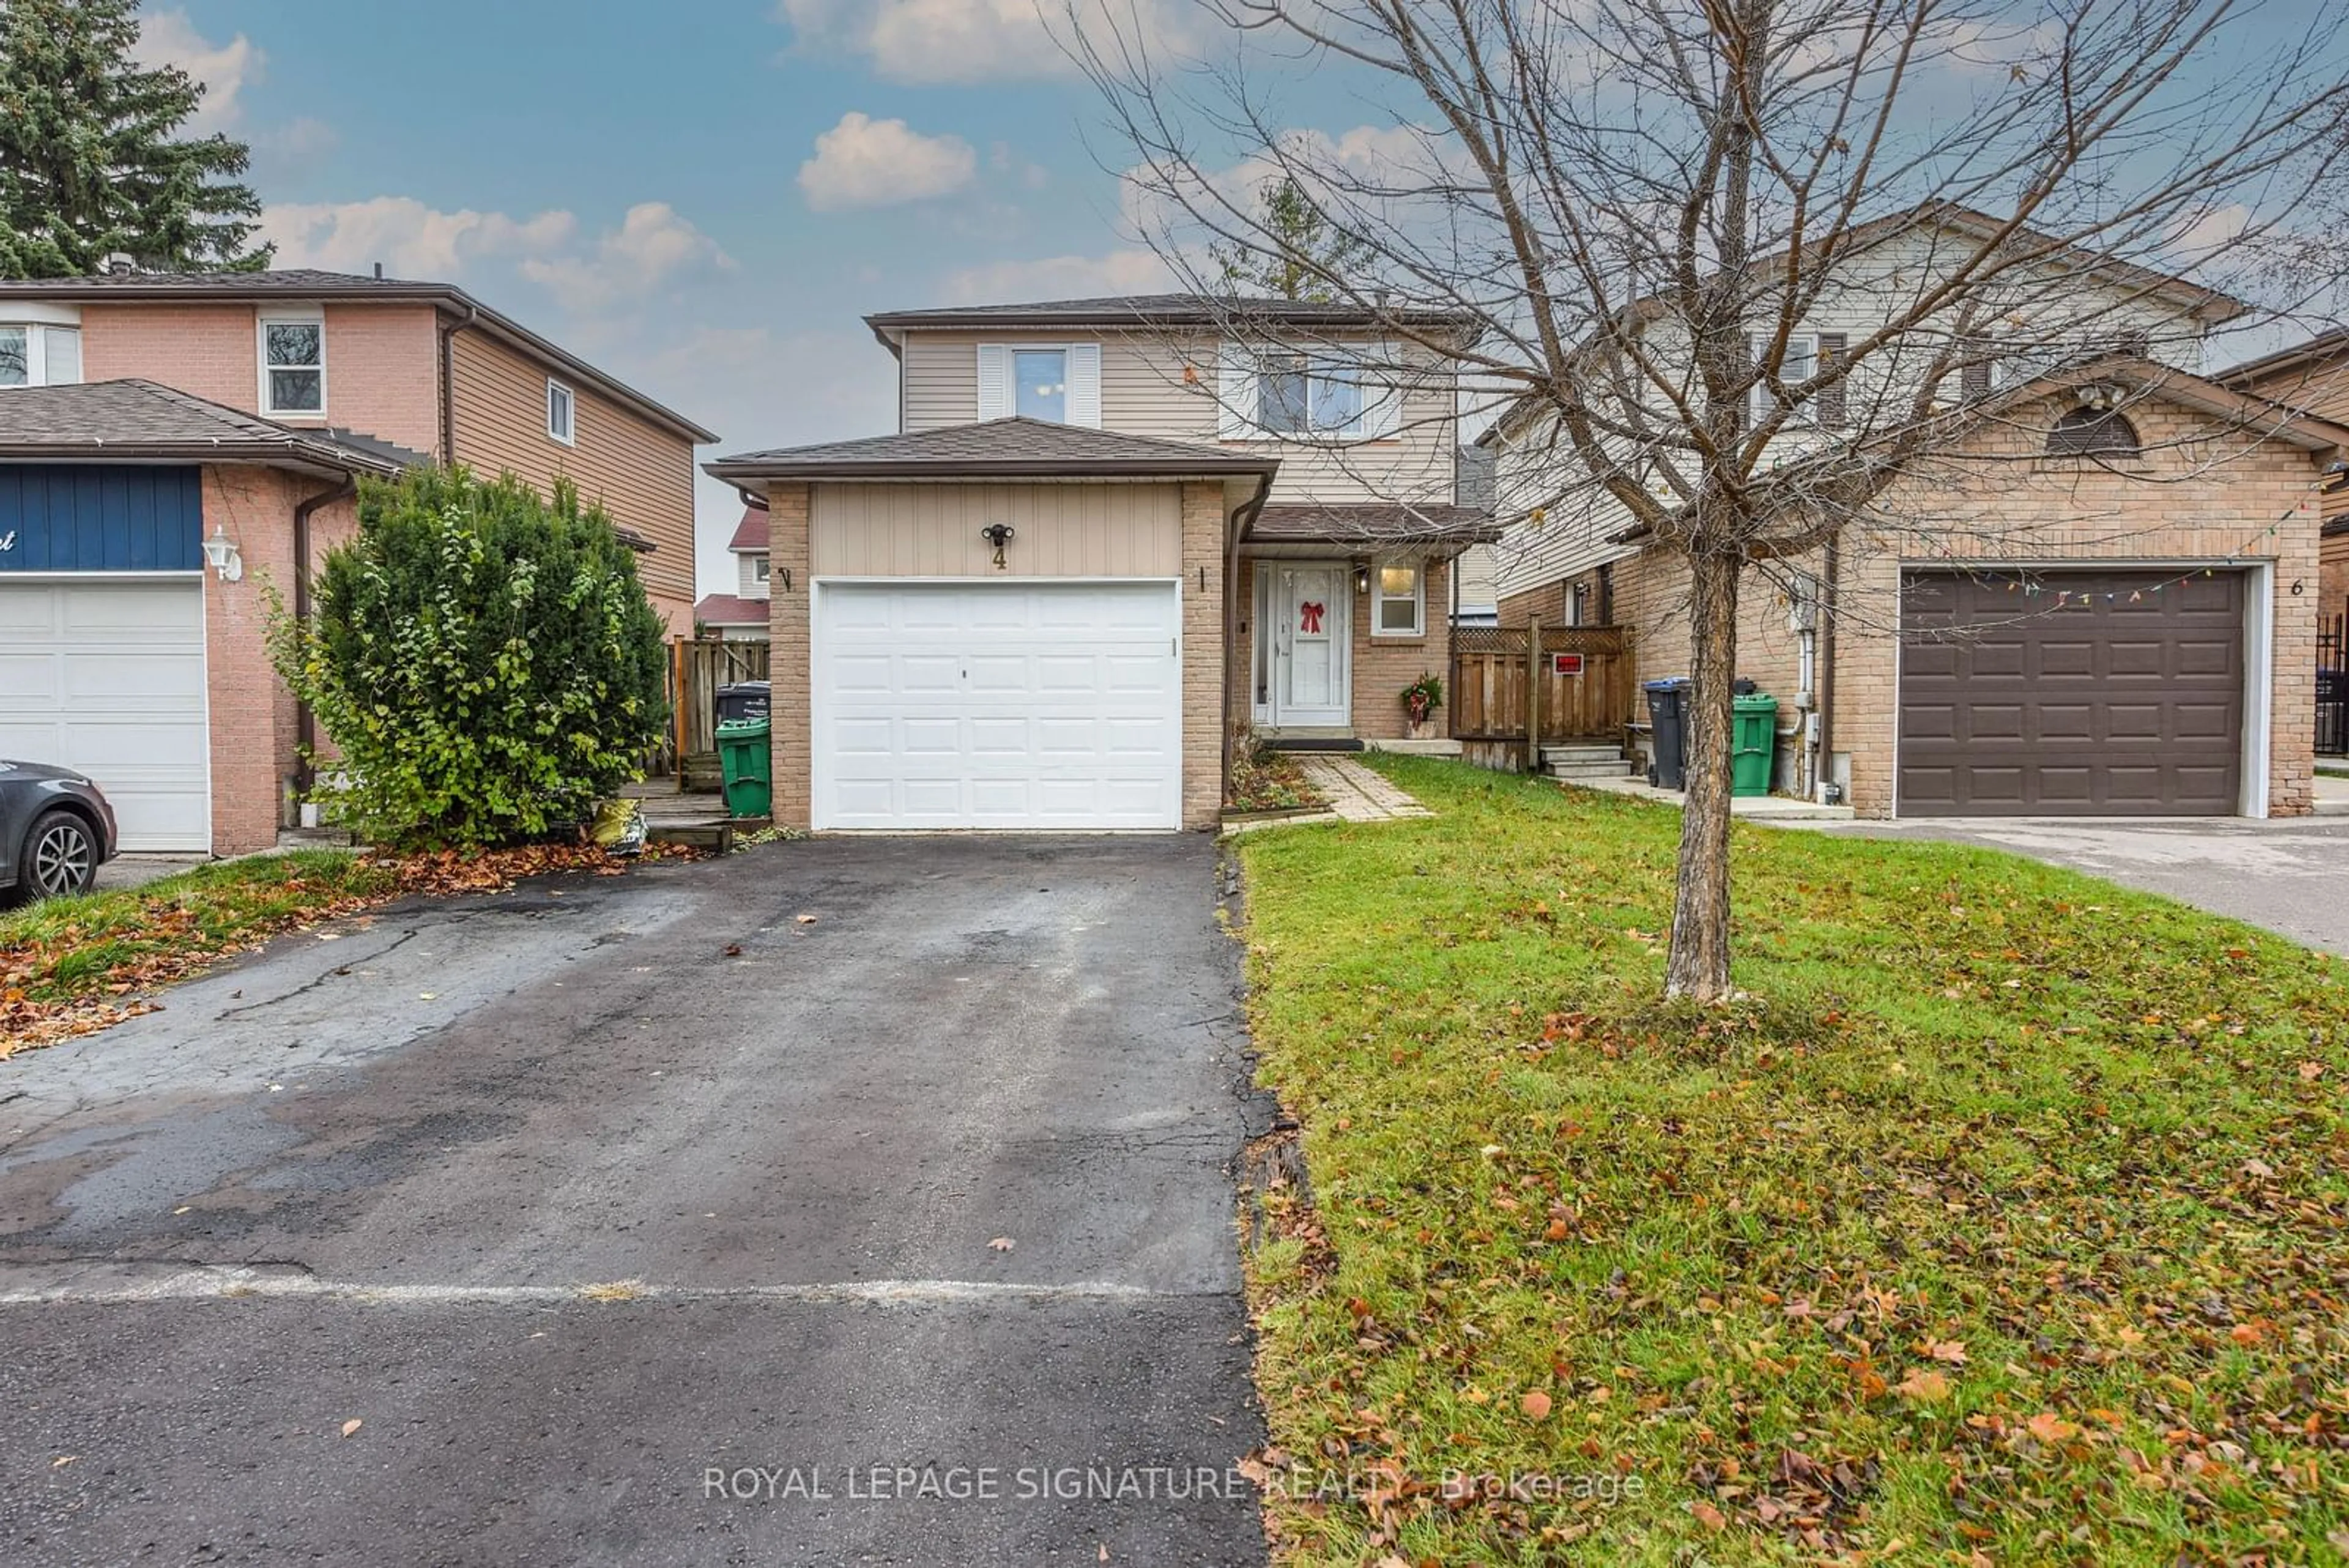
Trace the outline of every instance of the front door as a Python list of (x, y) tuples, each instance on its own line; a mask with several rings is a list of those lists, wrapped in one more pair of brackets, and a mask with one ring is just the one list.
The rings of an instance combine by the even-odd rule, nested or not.
[(1266, 597), (1258, 624), (1270, 629), (1272, 638), (1267, 719), (1274, 728), (1344, 727), (1350, 726), (1350, 639), (1351, 614), (1350, 572), (1343, 564), (1263, 561), (1258, 564)]

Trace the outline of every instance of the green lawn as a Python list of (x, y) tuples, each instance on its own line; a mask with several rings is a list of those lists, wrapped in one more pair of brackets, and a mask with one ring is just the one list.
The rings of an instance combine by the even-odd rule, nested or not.
[(1739, 1005), (1711, 1012), (1659, 1002), (1677, 813), (1419, 758), (1373, 759), (1440, 814), (1429, 822), (1288, 829), (1244, 840), (1252, 1020), (1263, 1078), (1299, 1120), (1315, 1210), (1289, 1207), (1250, 1256), (1278, 1533), (1296, 1563), (2336, 1563), (2349, 1532), (2349, 1139), (2344, 1137), (2344, 966), (2278, 938), (2075, 874), (1970, 848), (1741, 828), (1736, 838)]
[(203, 967), (219, 956), (291, 926), (347, 911), (389, 894), (400, 881), (397, 867), (370, 864), (347, 852), (317, 850), (248, 858), (203, 866), (138, 888), (43, 901), (0, 912), (0, 1059), (26, 1047), (90, 1032), (136, 1008), (139, 994)]

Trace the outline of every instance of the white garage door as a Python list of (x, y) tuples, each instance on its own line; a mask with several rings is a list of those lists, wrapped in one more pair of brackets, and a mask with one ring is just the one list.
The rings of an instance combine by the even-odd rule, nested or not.
[(1174, 584), (1076, 582), (1062, 584), (819, 584), (813, 633), (813, 826), (832, 829), (1169, 829), (1180, 826), (1181, 684), (1179, 592)]
[(0, 757), (74, 768), (96, 779), (115, 809), (125, 850), (208, 851), (211, 843), (202, 597), (201, 581), (11, 583), (0, 578)]

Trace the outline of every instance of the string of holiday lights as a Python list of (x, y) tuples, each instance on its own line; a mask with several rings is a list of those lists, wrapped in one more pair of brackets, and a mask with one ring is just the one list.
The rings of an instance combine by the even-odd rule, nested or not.
[[(2030, 598), (2051, 597), (2054, 601), (2043, 614), (2078, 607), (2085, 609), (2098, 603), (2139, 602), (2197, 579), (2213, 577), (2218, 571), (2240, 566), (2246, 553), (2263, 541), (2276, 537), (2282, 526), (2307, 506), (2304, 501), (2265, 527), (2245, 537), (2219, 562), (2185, 570), (2178, 575), (2147, 586), (2127, 589), (2086, 591), (2054, 587), (2043, 579), (2043, 573), (2027, 570), (1965, 569), (1968, 577), (1992, 586), (2003, 583), (2007, 591)], [(1963, 568), (1962, 561), (1945, 548), (1942, 558)]]

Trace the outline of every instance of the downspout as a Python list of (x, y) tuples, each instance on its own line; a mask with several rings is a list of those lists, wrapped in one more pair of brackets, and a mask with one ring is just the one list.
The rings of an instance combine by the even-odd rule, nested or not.
[(457, 334), (478, 320), (479, 307), (468, 303), (464, 321), (450, 320), (440, 328), (440, 460), (443, 466), (454, 466), (456, 460), (454, 446), (455, 430), (453, 340)]
[[(293, 513), (294, 584), (294, 611), (296, 626), (307, 629), (311, 618), (312, 581), (311, 518), (319, 508), (351, 498), (356, 493), (356, 480), (347, 475), (340, 483), (297, 504)], [(316, 719), (310, 705), (297, 699), (297, 790), (305, 796), (315, 785), (315, 772), (310, 754), (316, 744)]]
[(1833, 777), (1833, 755), (1837, 614), (1839, 594), (1839, 531), (1830, 535), (1825, 545), (1820, 603), (1817, 757), (1814, 782), (1816, 797), (1823, 804), (1841, 804), (1842, 784)]
[(1218, 695), (1220, 739), (1220, 769), (1217, 785), (1217, 806), (1220, 813), (1229, 784), (1232, 763), (1233, 727), (1230, 722), (1229, 695), (1237, 642), (1237, 594), (1238, 547), (1268, 501), (1273, 476), (1268, 473), (1260, 476), (1256, 493), (1233, 513), (1226, 532), (1224, 566), (1222, 688)]

